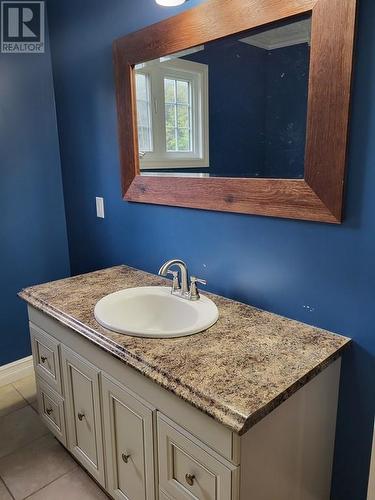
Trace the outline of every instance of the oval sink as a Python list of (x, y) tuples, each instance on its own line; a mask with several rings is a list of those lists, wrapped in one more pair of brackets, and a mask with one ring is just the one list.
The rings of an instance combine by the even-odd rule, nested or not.
[(212, 300), (202, 295), (198, 301), (190, 301), (171, 294), (171, 289), (167, 287), (155, 287), (151, 286), (127, 289), (110, 294), (101, 299), (95, 306), (94, 315), (99, 324), (110, 330), (127, 335), (152, 338), (166, 338), (187, 336), (198, 333), (212, 326), (217, 320), (219, 316), (217, 307)]

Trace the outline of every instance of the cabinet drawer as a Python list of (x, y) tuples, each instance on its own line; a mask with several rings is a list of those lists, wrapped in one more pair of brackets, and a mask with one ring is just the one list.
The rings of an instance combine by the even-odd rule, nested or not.
[(72, 453), (100, 484), (104, 485), (104, 475), (103, 452), (101, 425), (99, 382), (99, 370), (69, 349), (63, 346), (62, 351), (66, 409), (67, 413), (68, 447)]
[(39, 411), (40, 415), (44, 422), (51, 431), (64, 446), (66, 446), (66, 431), (65, 424), (64, 401), (62, 398), (39, 377), (37, 377), (37, 394)]
[(60, 372), (59, 353), (59, 343), (52, 337), (45, 332), (34, 325), (30, 324), (30, 329), (32, 349), (35, 371), (38, 376), (43, 379), (56, 391), (60, 394), (62, 394), (61, 376)]
[(153, 429), (153, 409), (142, 402), (132, 393), (125, 388), (106, 376), (102, 376), (103, 415), (105, 439), (105, 451), (108, 483), (106, 487), (113, 498), (121, 500), (155, 500)]
[(159, 481), (160, 487), (169, 496), (175, 500), (234, 500), (236, 496), (239, 469), (223, 459), (219, 459), (218, 455), (167, 418), (159, 413), (158, 418), (159, 473)]

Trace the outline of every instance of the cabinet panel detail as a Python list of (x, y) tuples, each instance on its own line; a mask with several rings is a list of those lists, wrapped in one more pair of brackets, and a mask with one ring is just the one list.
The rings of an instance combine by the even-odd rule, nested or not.
[(103, 408), (105, 443), (105, 452), (107, 463), (108, 487), (109, 492), (115, 499), (124, 500), (151, 500), (155, 498), (153, 432), (153, 410), (144, 404), (127, 390), (104, 375), (102, 379), (103, 399)]
[(60, 394), (62, 394), (61, 376), (60, 372), (59, 353), (59, 343), (51, 336), (42, 330), (30, 324), (31, 341), (34, 365), (36, 374), (43, 379), (56, 391)]
[(168, 494), (167, 495), (176, 500), (194, 500), (198, 499), (211, 500), (232, 500), (233, 482), (238, 479), (238, 468), (230, 464), (226, 465), (207, 452), (193, 436), (189, 437), (185, 430), (180, 430), (164, 416), (158, 414), (159, 475), (160, 488)]
[(66, 447), (65, 409), (64, 411), (64, 400), (37, 375), (37, 393), (39, 413), (43, 421), (60, 442)]
[(100, 405), (99, 370), (64, 346), (62, 352), (68, 428), (68, 445), (71, 452), (82, 464), (100, 483), (104, 485), (104, 471)]

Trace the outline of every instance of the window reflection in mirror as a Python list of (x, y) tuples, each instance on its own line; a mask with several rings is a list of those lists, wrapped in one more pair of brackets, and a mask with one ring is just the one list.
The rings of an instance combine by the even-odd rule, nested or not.
[(140, 165), (142, 175), (215, 176), (224, 177), (303, 178), (305, 149), (311, 26), (310, 18), (305, 17), (232, 36), (162, 58), (137, 65), (135, 69), (137, 116)]

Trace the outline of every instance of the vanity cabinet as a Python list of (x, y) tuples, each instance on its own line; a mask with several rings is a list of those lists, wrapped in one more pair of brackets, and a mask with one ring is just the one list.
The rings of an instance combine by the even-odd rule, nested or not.
[(329, 500), (340, 367), (338, 359), (242, 436), (182, 400), (124, 363), (108, 350), (102, 349), (91, 340), (30, 306), (29, 313), (40, 415), (50, 430), (114, 500), (271, 500)]

